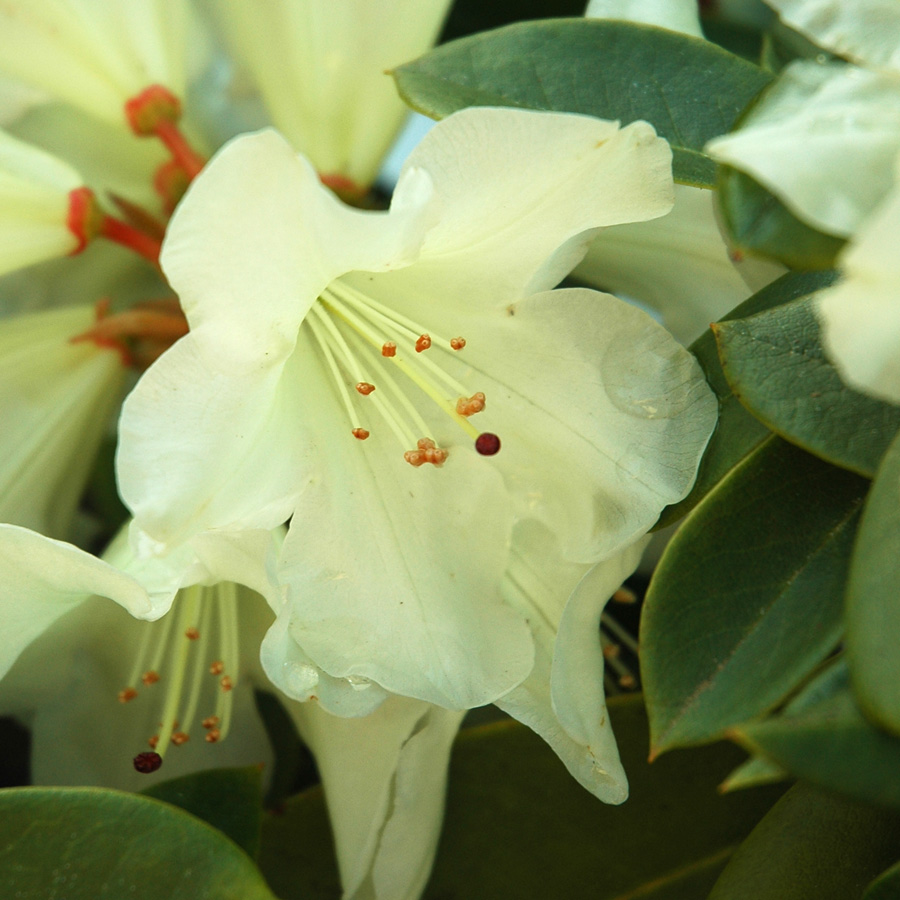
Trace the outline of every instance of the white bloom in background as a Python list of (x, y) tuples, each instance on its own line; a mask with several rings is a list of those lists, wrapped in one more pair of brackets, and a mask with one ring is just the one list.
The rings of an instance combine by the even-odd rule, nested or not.
[(178, 98), (184, 97), (189, 30), (194, 25), (188, 0), (129, 0), (125, 3), (108, 0), (8, 0), (0, 6), (0, 73), (77, 107), (94, 116), (123, 126), (127, 124), (124, 105), (151, 86), (160, 84)]
[(897, 251), (897, 237), (900, 232), (900, 185), (896, 182), (883, 203), (844, 250), (838, 260), (843, 276), (838, 284), (818, 294), (818, 312), (823, 325), (823, 341), (829, 356), (838, 368), (842, 377), (850, 386), (894, 403), (900, 403), (900, 255)]
[(0, 131), (0, 275), (39, 262), (73, 253), (84, 243), (70, 226), (71, 192), (83, 187), (84, 183), (79, 173), (68, 164), (50, 154)]
[(748, 173), (779, 198), (795, 215), (822, 231), (844, 237), (852, 236), (866, 217), (873, 212), (893, 183), (893, 161), (900, 147), (900, 6), (892, 0), (860, 0), (850, 5), (831, 0), (771, 0), (785, 21), (827, 50), (847, 54), (866, 68), (836, 63), (823, 64), (804, 60), (792, 62), (734, 133), (713, 140), (706, 149), (715, 159)]
[[(266, 761), (270, 751), (257, 718), (251, 687), (269, 685), (259, 665), (259, 645), (273, 616), (260, 591), (273, 595), (266, 571), (266, 556), (277, 549), (269, 532), (203, 536), (165, 558), (141, 561), (128, 546), (128, 532), (122, 532), (101, 560), (69, 545), (16, 526), (0, 524), (0, 576), (5, 587), (0, 612), (4, 638), (0, 662), (0, 708), (29, 720), (34, 737), (33, 771), (37, 783), (95, 784), (135, 790), (147, 785), (145, 773), (158, 770), (164, 756), (164, 778), (208, 766)], [(229, 732), (236, 732), (237, 742), (222, 754), (218, 749), (231, 743)]]
[(392, 77), (385, 71), (424, 53), (435, 41), (451, 0), (394, 0), (389, 5), (377, 0), (350, 0), (341, 4), (326, 0), (268, 0), (263, 5), (253, 0), (212, 0), (206, 6), (219, 23), (236, 58), (242, 62), (260, 91), (273, 123), (330, 183), (338, 189), (365, 189), (372, 181), (408, 110), (397, 96)]
[[(600, 289), (614, 292), (643, 303), (660, 312), (664, 323), (681, 342), (687, 344), (697, 338), (708, 326), (749, 296), (751, 291), (732, 261), (715, 216), (713, 192), (692, 186), (675, 185), (675, 206), (667, 215), (650, 221), (626, 224), (604, 229), (593, 240), (583, 262), (573, 272), (574, 277)], [(696, 0), (665, 2), (658, 0), (590, 0), (584, 17), (618, 19), (660, 26), (698, 38), (703, 38)]]
[(590, 0), (584, 14), (588, 18), (619, 19), (659, 26), (701, 38), (703, 37), (696, 0)]
[(123, 393), (126, 370), (120, 352), (89, 342), (72, 344), (70, 339), (90, 328), (94, 321), (94, 308), (84, 306), (0, 319), (0, 445), (0, 520), (35, 529), (55, 537), (65, 537), (91, 468), (99, 442), (111, 424), (111, 417)]
[(389, 213), (363, 213), (343, 206), (321, 186), (312, 168), (272, 132), (235, 140), (198, 177), (172, 221), (163, 265), (184, 306), (192, 330), (147, 372), (124, 407), (118, 463), (121, 490), (143, 528), (163, 546), (210, 528), (272, 527), (293, 516), (282, 554), (282, 578), (290, 584), (291, 637), (330, 677), (376, 683), (374, 688), (460, 709), (493, 701), (520, 683), (533, 666), (533, 641), (526, 623), (499, 595), (513, 520), (535, 518), (557, 535), (564, 556), (587, 564), (610, 556), (645, 533), (663, 507), (686, 494), (715, 419), (716, 405), (694, 360), (645, 314), (609, 296), (581, 290), (547, 292), (578, 260), (594, 227), (660, 215), (672, 205), (668, 147), (642, 122), (625, 128), (585, 117), (480, 108), (459, 113), (439, 123), (407, 160)]

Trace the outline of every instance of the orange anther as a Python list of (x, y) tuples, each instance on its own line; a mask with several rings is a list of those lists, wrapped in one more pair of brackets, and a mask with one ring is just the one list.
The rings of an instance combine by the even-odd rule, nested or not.
[(375, 390), (375, 386), (373, 384), (365, 382), (361, 382), (356, 385), (356, 391), (362, 395), (366, 396), (370, 394)]
[(462, 349), (466, 346), (466, 342), (464, 338), (460, 337), (450, 339), (450, 346), (452, 350), (458, 351)]
[(159, 681), (160, 677), (156, 671), (152, 670), (149, 670), (141, 676), (141, 681), (145, 686), (149, 686)]
[(205, 738), (206, 742), (213, 743), (218, 742), (221, 736), (220, 730), (216, 728), (213, 728), (206, 733)]
[(212, 662), (210, 666), (209, 671), (212, 675), (217, 676), (224, 672), (224, 662), (217, 660)]
[(459, 415), (467, 417), (474, 414), (482, 411), (485, 407), (485, 395), (481, 392), (477, 392), (469, 398), (459, 398), (456, 405), (456, 411)]
[(370, 436), (370, 432), (362, 427), (352, 429), (352, 435), (356, 438), (360, 440), (366, 440)]
[(221, 679), (220, 684), (221, 688), (223, 692), (227, 692), (231, 691), (233, 687), (233, 683), (230, 677), (226, 675)]
[(189, 627), (185, 632), (185, 637), (192, 641), (196, 641), (200, 636), (198, 629), (194, 627)]
[(159, 735), (154, 735), (148, 739), (148, 744), (151, 748), (155, 750), (158, 745), (159, 741)]
[(382, 345), (381, 352), (382, 356), (387, 357), (394, 357), (396, 354), (397, 346), (395, 342), (391, 341), (387, 341)]
[(206, 718), (202, 720), (202, 725), (204, 729), (211, 729), (218, 725), (220, 720), (218, 716), (213, 715)]
[(174, 732), (171, 737), (171, 741), (174, 745), (179, 746), (185, 743), (189, 740), (189, 735), (185, 732)]
[(416, 352), (422, 352), (430, 348), (432, 343), (431, 337), (427, 333), (421, 335), (416, 341), (415, 348)]
[(126, 703), (134, 699), (137, 695), (136, 689), (132, 687), (128, 687), (118, 692), (117, 698), (119, 702)]
[(434, 441), (424, 437), (417, 442), (417, 449), (412, 451), (408, 451), (404, 453), (404, 459), (410, 464), (415, 467), (419, 467), (427, 463), (439, 467), (443, 465), (449, 455), (447, 450), (437, 447)]

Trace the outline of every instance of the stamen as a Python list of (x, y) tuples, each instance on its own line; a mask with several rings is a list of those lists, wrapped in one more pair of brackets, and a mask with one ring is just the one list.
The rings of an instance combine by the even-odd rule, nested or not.
[(211, 743), (215, 743), (219, 741), (221, 737), (221, 732), (218, 728), (213, 728), (206, 733), (205, 738), (206, 742)]
[(475, 448), (478, 453), (485, 456), (491, 456), (499, 452), (501, 444), (500, 439), (496, 434), (485, 432), (478, 436), (475, 442)]
[(148, 687), (153, 684), (159, 681), (160, 677), (156, 671), (152, 670), (149, 670), (140, 677), (143, 685)]
[(382, 344), (381, 353), (383, 357), (391, 358), (396, 355), (397, 345), (394, 341), (387, 341)]
[(148, 744), (151, 748), (155, 750), (158, 745), (159, 741), (159, 735), (155, 735), (148, 739)]
[(137, 697), (137, 690), (131, 687), (128, 687), (118, 692), (117, 698), (120, 703), (127, 703)]
[(93, 191), (86, 187), (81, 187), (69, 192), (69, 206), (66, 223), (69, 230), (78, 240), (78, 245), (69, 255), (76, 255), (83, 251), (93, 238), (102, 231), (103, 221), (103, 214), (98, 205)]
[(189, 735), (185, 732), (174, 732), (171, 737), (171, 743), (174, 745), (179, 746), (189, 741)]
[(466, 346), (466, 342), (464, 338), (460, 337), (450, 339), (450, 346), (454, 351), (458, 351), (462, 349)]
[(432, 340), (429, 334), (421, 334), (417, 339), (415, 345), (415, 349), (418, 354), (430, 348), (432, 344)]
[(357, 392), (364, 396), (368, 396), (375, 391), (375, 387), (373, 384), (366, 382), (357, 383), (355, 388)]
[(134, 767), (139, 773), (148, 774), (158, 771), (162, 764), (162, 758), (157, 752), (143, 752), (136, 755), (133, 760)]
[(459, 415), (468, 417), (484, 410), (485, 406), (485, 395), (481, 392), (477, 392), (468, 398), (461, 398), (457, 401), (456, 410)]
[(224, 672), (224, 663), (218, 660), (212, 663), (209, 668), (210, 674), (217, 676)]
[(223, 692), (230, 692), (233, 688), (233, 683), (231, 677), (226, 675), (220, 681), (220, 687)]
[(370, 432), (368, 430), (361, 428), (353, 428), (351, 434), (356, 438), (360, 440), (366, 440), (370, 436)]
[(408, 451), (404, 453), (404, 459), (414, 467), (418, 467), (424, 464), (428, 463), (438, 467), (442, 466), (449, 455), (446, 449), (438, 448), (433, 440), (424, 437), (417, 442), (418, 449), (413, 451)]
[(185, 630), (185, 636), (190, 640), (195, 641), (199, 639), (200, 633), (196, 627), (191, 627)]
[(204, 729), (209, 730), (215, 728), (219, 723), (219, 718), (216, 716), (209, 716), (203, 720), (201, 724)]

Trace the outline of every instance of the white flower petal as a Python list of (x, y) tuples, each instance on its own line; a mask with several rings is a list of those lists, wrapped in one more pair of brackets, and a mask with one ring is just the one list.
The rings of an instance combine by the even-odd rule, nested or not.
[(231, 48), (261, 92), (276, 127), (325, 175), (341, 176), (362, 187), (370, 184), (406, 112), (387, 70), (422, 54), (434, 41), (450, 0), (394, 0), (389, 6), (374, 0), (355, 0), (337, 5), (330, 0), (308, 0), (302, 4), (286, 0), (270, 0), (262, 5), (252, 0), (213, 0), (208, 6), (220, 24)]
[(766, 0), (767, 4), (777, 10), (783, 21), (824, 48), (866, 64), (900, 70), (900, 7), (895, 0), (856, 0), (849, 4), (842, 0)]
[(544, 737), (579, 783), (606, 803), (620, 803), (627, 797), (627, 783), (606, 713), (603, 682), (603, 661), (599, 629), (601, 609), (611, 594), (636, 567), (646, 539), (594, 567), (565, 561), (559, 551), (558, 543), (539, 526), (525, 522), (517, 526), (510, 566), (502, 590), (508, 601), (527, 617), (535, 636), (536, 663), (527, 680), (497, 701), (496, 705)]
[(302, 386), (283, 376), (281, 365), (241, 375), (209, 369), (191, 336), (180, 341), (149, 368), (123, 405), (117, 466), (120, 492), (145, 531), (170, 548), (207, 529), (274, 528), (288, 519), (294, 507), (305, 466), (306, 447), (298, 399)]
[(585, 749), (590, 765), (590, 775), (582, 768), (582, 777), (595, 785), (591, 790), (607, 802), (622, 802), (627, 795), (627, 786), (607, 713), (601, 672), (603, 664), (602, 648), (596, 632), (603, 608), (611, 595), (636, 568), (649, 539), (645, 537), (625, 549), (616, 556), (594, 567), (579, 584), (569, 599), (561, 619), (555, 645), (551, 681), (551, 695), (554, 710), (560, 724), (570, 738)]
[(378, 711), (364, 718), (346, 719), (330, 716), (312, 703), (290, 707), (303, 737), (316, 756), (325, 789), (335, 839), (345, 900), (417, 900), (427, 880), (440, 832), (450, 748), (463, 714), (392, 696)]
[(802, 61), (790, 64), (781, 74), (779, 81), (747, 118), (739, 130), (709, 142), (705, 150), (719, 161), (746, 172), (770, 190), (798, 216), (824, 232), (849, 237), (865, 217), (873, 211), (891, 185), (893, 160), (900, 148), (900, 75), (892, 72), (870, 72), (850, 66)]
[(0, 450), (0, 520), (29, 527), (57, 537), (65, 537), (92, 465), (97, 448), (121, 394), (125, 371), (117, 352), (87, 342), (71, 344), (69, 339), (90, 328), (94, 319), (93, 312), (88, 306), (0, 319), (0, 419), (3, 423)]
[(136, 581), (104, 562), (77, 548), (14, 525), (0, 525), (0, 581), (3, 585), (0, 613), (4, 638), (0, 655), (0, 678), (5, 674), (21, 652), (60, 617), (94, 593), (118, 602), (134, 616), (148, 618), (151, 612), (151, 604), (145, 591)]
[(466, 708), (490, 702), (525, 677), (532, 664), (531, 640), (524, 622), (502, 604), (496, 591), (505, 566), (512, 509), (498, 474), (467, 448), (456, 449), (442, 468), (411, 469), (390, 432), (384, 429), (362, 442), (348, 437), (349, 425), (336, 397), (325, 399), (334, 389), (312, 354), (295, 354), (293, 375), (322, 405), (307, 416), (308, 440), (317, 453), (310, 461), (308, 485), (301, 495), (283, 549), (282, 579), (287, 583), (295, 618), (291, 630), (299, 646), (332, 676), (369, 678), (388, 690), (454, 708)]
[(715, 218), (713, 192), (689, 186), (675, 184), (675, 207), (667, 215), (648, 221), (605, 228), (594, 238), (582, 263), (575, 269), (573, 276), (601, 289), (641, 301), (661, 313), (665, 325), (682, 343), (689, 344), (726, 313), (749, 296), (750, 291), (733, 264)]
[(432, 304), (451, 304), (460, 311), (503, 305), (523, 294), (553, 287), (582, 258), (592, 228), (655, 218), (672, 208), (671, 150), (647, 123), (637, 122), (620, 129), (617, 124), (583, 116), (482, 107), (463, 110), (439, 122), (412, 152), (401, 173), (394, 197), (402, 199), (420, 170), (427, 171), (434, 185), (434, 202), (441, 218), (428, 232), (417, 265), (381, 278), (385, 291), (397, 290), (422, 296)]
[(845, 276), (839, 284), (818, 294), (818, 312), (823, 324), (823, 340), (827, 353), (837, 366), (843, 379), (852, 387), (896, 403), (900, 403), (900, 264), (897, 249), (897, 236), (900, 231), (900, 187), (895, 186), (875, 215), (867, 222), (838, 260)]
[(292, 350), (299, 326), (312, 303), (330, 281), (353, 267), (374, 271), (402, 264), (419, 249), (422, 227), (419, 210), (430, 192), (419, 177), (409, 202), (402, 208), (398, 203), (390, 214), (357, 211), (343, 205), (321, 184), (312, 168), (276, 133), (270, 130), (235, 139), (223, 148), (196, 179), (171, 220), (160, 261), (183, 306), (195, 339), (205, 348), (207, 365), (232, 373), (237, 365), (250, 370), (282, 361)]
[[(648, 531), (664, 506), (683, 497), (693, 484), (699, 460), (717, 418), (717, 404), (695, 359), (660, 325), (636, 307), (609, 295), (581, 288), (539, 293), (502, 311), (492, 310), (465, 318), (466, 348), (457, 356), (459, 372), (470, 371), (469, 382), (486, 394), (486, 409), (470, 420), (479, 428), (500, 436), (502, 449), (488, 463), (502, 473), (517, 506), (518, 517), (540, 519), (561, 539), (565, 554), (574, 561), (596, 562)], [(452, 314), (442, 310), (431, 315), (445, 334), (463, 330)], [(452, 446), (460, 437), (448, 418), (445, 432), (434, 435), (442, 446)]]
[(186, 31), (191, 21), (186, 0), (131, 0), (127, 3), (101, 2), (91, 0), (13, 0), (0, 7), (0, 72), (78, 107), (91, 114), (125, 126), (123, 103), (152, 84), (162, 84), (178, 96), (184, 96)]
[(701, 38), (703, 34), (701, 30), (696, 0), (590, 0), (585, 13), (585, 18), (619, 19), (655, 25)]

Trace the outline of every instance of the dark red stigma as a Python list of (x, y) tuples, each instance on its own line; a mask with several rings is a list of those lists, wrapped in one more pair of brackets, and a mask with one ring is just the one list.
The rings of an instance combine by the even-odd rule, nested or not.
[(163, 761), (161, 756), (155, 752), (150, 751), (137, 754), (133, 760), (133, 764), (136, 771), (143, 774), (150, 774), (160, 769)]
[(478, 453), (482, 455), (489, 456), (495, 455), (500, 449), (501, 445), (500, 438), (495, 434), (486, 432), (479, 435), (475, 441), (475, 448)]

